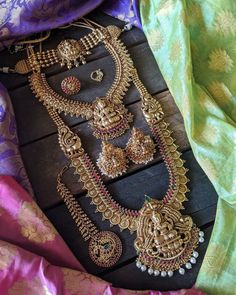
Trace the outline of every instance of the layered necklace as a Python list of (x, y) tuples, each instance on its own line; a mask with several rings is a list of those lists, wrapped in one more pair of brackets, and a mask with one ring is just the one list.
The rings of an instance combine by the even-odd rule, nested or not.
[[(17, 72), (26, 73), (31, 73), (29, 79), (32, 90), (39, 101), (43, 103), (58, 129), (58, 140), (61, 148), (87, 192), (87, 196), (91, 198), (91, 202), (102, 215), (103, 220), (109, 220), (110, 224), (119, 226), (121, 230), (128, 230), (136, 233), (134, 245), (138, 255), (136, 262), (137, 267), (143, 272), (147, 270), (150, 275), (172, 276), (175, 270), (183, 275), (187, 269), (191, 269), (198, 256), (196, 250), (198, 243), (204, 241), (204, 233), (199, 230), (193, 222), (191, 217), (182, 215), (180, 211), (183, 207), (182, 203), (187, 200), (186, 195), (188, 191), (187, 185), (186, 168), (166, 122), (164, 120), (164, 113), (160, 104), (155, 98), (150, 95), (141, 81), (125, 46), (119, 39), (122, 30), (115, 26), (104, 27), (84, 19), (79, 25), (90, 29), (91, 32), (79, 40), (63, 40), (56, 49), (35, 53), (31, 47), (28, 48), (28, 59), (18, 62), (15, 68)], [(106, 141), (104, 146), (109, 150), (107, 140), (115, 138), (125, 133), (132, 121), (132, 115), (128, 112), (123, 104), (123, 98), (132, 80), (139, 93), (141, 100), (141, 110), (163, 159), (169, 174), (169, 187), (162, 200), (147, 198), (141, 210), (131, 210), (120, 205), (108, 191), (90, 158), (84, 149), (80, 137), (69, 128), (60, 117), (59, 113), (69, 114), (73, 116), (81, 116), (91, 121), (94, 136)], [(86, 56), (91, 54), (90, 50), (102, 42), (114, 60), (116, 71), (114, 81), (111, 87), (103, 97), (98, 97), (91, 103), (71, 100), (54, 92), (48, 84), (43, 69), (56, 63), (66, 64), (69, 68), (86, 62)], [(58, 191), (64, 200), (82, 235), (86, 239), (91, 239), (89, 249), (91, 259), (100, 266), (110, 266), (117, 262), (121, 254), (121, 244), (119, 239), (113, 232), (99, 232), (89, 219), (61, 180), (61, 174), (59, 174), (58, 183)], [(127, 150), (139, 164), (139, 155), (143, 153), (143, 162), (150, 160), (155, 148), (149, 137), (142, 137), (136, 132), (136, 137), (143, 139), (138, 141), (143, 143), (146, 149), (139, 149), (141, 153), (131, 149), (136, 146), (131, 144)], [(121, 162), (122, 154), (117, 150), (112, 155), (113, 163)], [(110, 165), (110, 174), (114, 176), (119, 174), (113, 172), (119, 165)], [(114, 155), (119, 155), (119, 162), (114, 159)]]

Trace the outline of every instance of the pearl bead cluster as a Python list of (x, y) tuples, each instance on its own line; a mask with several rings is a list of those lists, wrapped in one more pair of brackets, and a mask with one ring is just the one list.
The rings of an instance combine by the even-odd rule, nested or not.
[[(143, 272), (147, 271), (149, 275), (159, 276), (160, 275), (162, 277), (172, 277), (174, 273), (173, 271), (163, 271), (155, 270), (151, 268), (147, 268), (147, 266), (142, 264), (138, 259), (136, 262), (136, 266)], [(185, 267), (186, 268), (180, 267), (178, 270), (179, 274), (184, 275), (185, 273), (185, 268), (188, 270), (189, 270), (192, 268), (192, 264), (196, 264), (197, 260), (196, 259), (198, 258), (199, 254), (197, 251), (193, 251), (192, 256), (189, 261), (185, 265)], [(205, 232), (201, 231), (199, 233), (199, 242), (202, 243), (204, 242), (204, 233)]]

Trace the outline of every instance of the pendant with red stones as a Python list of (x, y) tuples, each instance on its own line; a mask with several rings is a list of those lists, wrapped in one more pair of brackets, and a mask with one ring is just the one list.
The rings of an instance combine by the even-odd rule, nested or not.
[(77, 94), (80, 90), (81, 85), (79, 79), (73, 76), (69, 76), (65, 78), (64, 78), (61, 83), (61, 88), (64, 93), (68, 95), (72, 95)]

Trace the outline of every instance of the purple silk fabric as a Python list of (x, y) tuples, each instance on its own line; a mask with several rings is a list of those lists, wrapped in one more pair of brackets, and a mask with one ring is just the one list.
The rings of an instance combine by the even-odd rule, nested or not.
[(20, 183), (32, 196), (33, 194), (32, 189), (30, 184), (19, 152), (15, 118), (10, 99), (5, 88), (0, 84), (0, 175), (9, 175), (14, 177), (18, 183)]
[(101, 4), (104, 0), (65, 0), (61, 1), (49, 0), (33, 0), (29, 1), (25, 0), (14, 0), (10, 1), (0, 1), (0, 39), (2, 43), (2, 46), (9, 44), (10, 39), (16, 39), (25, 35), (52, 29), (64, 24), (69, 23), (87, 14)]
[(139, 20), (138, 5), (138, 0), (122, 0), (118, 1), (104, 0), (66, 0), (62, 1), (50, 0), (33, 0), (29, 1), (25, 0), (13, 0), (11, 1), (0, 1), (0, 49), (8, 46), (14, 40), (26, 35), (52, 29), (62, 25), (67, 24), (82, 17), (90, 12), (100, 5), (102, 4), (101, 9), (105, 12), (126, 22), (129, 22), (141, 28), (141, 24)]

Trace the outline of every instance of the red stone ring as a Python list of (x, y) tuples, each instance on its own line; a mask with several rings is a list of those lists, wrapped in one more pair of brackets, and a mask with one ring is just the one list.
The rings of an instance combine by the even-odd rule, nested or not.
[(69, 76), (65, 78), (64, 78), (61, 83), (61, 87), (62, 91), (68, 95), (72, 95), (78, 93), (80, 90), (81, 85), (79, 79), (73, 76)]

